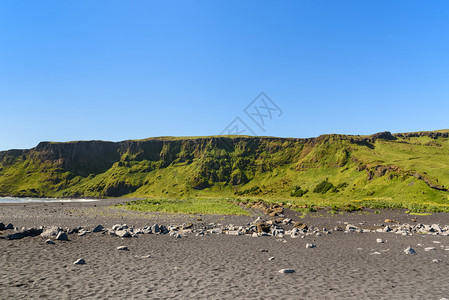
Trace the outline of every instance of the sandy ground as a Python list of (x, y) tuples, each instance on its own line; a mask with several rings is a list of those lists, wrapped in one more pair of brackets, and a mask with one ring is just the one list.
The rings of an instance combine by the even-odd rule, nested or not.
[[(19, 240), (0, 239), (0, 299), (35, 299), (39, 298), (66, 299), (436, 299), (449, 298), (449, 257), (449, 237), (426, 235), (403, 236), (390, 233), (354, 233), (334, 232), (328, 235), (312, 236), (301, 239), (267, 237), (233, 236), (221, 234), (199, 237), (192, 234), (178, 239), (165, 235), (141, 235), (137, 238), (121, 238), (100, 233), (94, 233), (83, 236), (69, 235), (70, 241), (56, 241), (55, 245), (46, 244), (43, 237), (30, 237)], [(108, 208), (112, 200), (90, 203), (8, 204), (0, 204), (0, 222), (28, 227), (56, 225), (64, 227), (82, 226), (92, 228), (99, 223), (107, 227), (117, 223), (142, 226), (157, 222), (161, 224), (181, 224), (188, 221), (198, 223), (197, 216), (134, 213)], [(308, 224), (329, 228), (347, 222), (368, 227), (380, 224), (387, 218), (407, 223), (416, 217), (420, 223), (449, 225), (449, 215), (443, 214), (413, 217), (398, 211), (382, 211), (382, 214), (352, 213), (337, 215), (322, 213), (311, 214), (302, 219), (292, 211), (289, 216)], [(255, 217), (201, 216), (203, 223), (214, 222), (242, 225), (251, 221)], [(279, 274), (279, 269), (292, 268), (297, 271), (292, 274)], [(409, 246), (413, 247), (417, 253), (413, 255), (407, 255), (402, 251)], [(86, 265), (72, 265), (79, 257), (86, 260)], [(317, 248), (307, 249), (304, 245), (311, 242), (315, 243)], [(117, 251), (117, 246), (127, 246), (130, 251)], [(432, 251), (424, 251), (425, 246), (437, 248)], [(375, 242), (378, 237), (387, 242), (380, 244)], [(149, 254), (151, 258), (141, 258)]]

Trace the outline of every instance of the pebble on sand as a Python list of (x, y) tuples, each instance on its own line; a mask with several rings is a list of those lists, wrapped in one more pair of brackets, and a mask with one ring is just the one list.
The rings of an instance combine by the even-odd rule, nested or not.
[(55, 244), (51, 239), (47, 239), (46, 242), (46, 244), (49, 244), (54, 245)]
[(428, 251), (436, 250), (436, 248), (434, 247), (427, 247), (423, 250)]
[(311, 243), (307, 243), (306, 246), (306, 248), (314, 248), (317, 246), (315, 244)]
[(409, 247), (408, 248), (404, 250), (405, 254), (415, 254), (416, 252), (413, 248)]
[(271, 261), (275, 259), (274, 257), (271, 257), (267, 260)]
[(86, 263), (84, 259), (79, 259), (77, 260), (72, 264), (78, 265), (81, 265)]
[(376, 241), (378, 243), (384, 243), (384, 242), (381, 238), (377, 238)]
[(118, 249), (116, 250), (129, 251), (129, 248), (126, 246), (120, 246), (116, 248)]
[(290, 273), (294, 273), (296, 271), (293, 269), (283, 269), (279, 270), (279, 273), (286, 274)]

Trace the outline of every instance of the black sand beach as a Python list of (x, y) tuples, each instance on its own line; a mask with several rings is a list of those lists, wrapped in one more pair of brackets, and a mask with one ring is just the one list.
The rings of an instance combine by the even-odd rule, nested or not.
[[(46, 238), (39, 236), (13, 240), (1, 239), (0, 299), (33, 299), (37, 298), (74, 299), (334, 299), (438, 299), (449, 298), (448, 274), (449, 237), (435, 234), (418, 234), (408, 235), (375, 232), (365, 233), (334, 231), (330, 234), (312, 234), (299, 238), (284, 237), (217, 234), (202, 236), (180, 231), (181, 239), (167, 234), (139, 234), (137, 238), (123, 238), (106, 233), (68, 234), (69, 241), (54, 240), (55, 244), (46, 244)], [(190, 222), (197, 226), (212, 223), (247, 225), (255, 217), (217, 216), (193, 216), (130, 212), (108, 208), (110, 204), (124, 200), (102, 200), (97, 202), (83, 203), (0, 204), (0, 222), (18, 227), (59, 226), (63, 228), (83, 227), (92, 230), (98, 223), (109, 229), (116, 223), (139, 227), (155, 224), (178, 225)], [(411, 224), (419, 223), (449, 225), (448, 215), (442, 214), (414, 217), (399, 211), (382, 211), (382, 214), (348, 213), (340, 215), (316, 213), (300, 219), (291, 211), (289, 218), (320, 228), (346, 227), (345, 222), (365, 228), (375, 228), (385, 224), (385, 219)], [(412, 247), (417, 253), (409, 256), (403, 252), (408, 247)], [(295, 269), (293, 274), (280, 274), (280, 269)], [(78, 258), (86, 260), (84, 265), (73, 265)], [(3, 230), (2, 238), (15, 230)], [(120, 246), (127, 246), (129, 251), (116, 250)], [(306, 248), (307, 243), (314, 243), (316, 248)], [(377, 243), (379, 237), (384, 243)], [(425, 251), (429, 246), (435, 249)]]

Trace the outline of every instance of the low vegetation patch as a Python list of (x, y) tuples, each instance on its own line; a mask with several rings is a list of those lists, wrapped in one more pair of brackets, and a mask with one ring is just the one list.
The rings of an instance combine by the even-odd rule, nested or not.
[(231, 215), (249, 215), (249, 213), (237, 205), (226, 199), (188, 199), (184, 200), (178, 199), (146, 199), (144, 200), (139, 200), (127, 202), (119, 207), (130, 210), (152, 212), (176, 213), (183, 214), (208, 214)]

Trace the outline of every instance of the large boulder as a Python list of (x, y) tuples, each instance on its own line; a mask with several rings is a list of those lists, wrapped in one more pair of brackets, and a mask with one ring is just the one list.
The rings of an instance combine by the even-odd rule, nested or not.
[(56, 237), (58, 236), (59, 232), (63, 231), (62, 230), (61, 228), (56, 226), (52, 226), (45, 229), (41, 234), (41, 236), (45, 238)]

